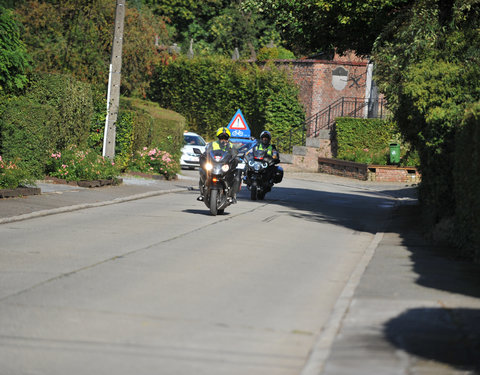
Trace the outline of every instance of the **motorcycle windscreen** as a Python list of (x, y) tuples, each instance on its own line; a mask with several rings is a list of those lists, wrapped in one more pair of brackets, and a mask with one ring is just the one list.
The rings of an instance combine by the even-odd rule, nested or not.
[(263, 160), (267, 154), (267, 151), (265, 150), (254, 149), (253, 154), (254, 159), (257, 160)]

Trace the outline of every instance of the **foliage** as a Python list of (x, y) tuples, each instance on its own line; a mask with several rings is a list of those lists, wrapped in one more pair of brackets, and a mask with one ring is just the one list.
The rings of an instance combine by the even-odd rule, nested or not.
[[(61, 6), (51, 1), (29, 0), (15, 10), (25, 28), (23, 36), (28, 50), (36, 64), (35, 68), (39, 71), (55, 73), (69, 73), (80, 79), (96, 84), (107, 85), (109, 66), (113, 39), (115, 3), (109, 0), (63, 0)], [(143, 95), (155, 65), (161, 62), (165, 56), (155, 47), (156, 35), (161, 43), (168, 39), (165, 24), (160, 20), (152, 15), (148, 8), (138, 10), (127, 6), (125, 14), (122, 60), (122, 90), (133, 95)]]
[(8, 160), (21, 159), (21, 167), (25, 169), (27, 174), (39, 178), (43, 176), (44, 168), (48, 155), (46, 150), (51, 149), (55, 147), (55, 130), (59, 121), (57, 113), (53, 107), (43, 104), (39, 104), (31, 100), (23, 98), (10, 100), (0, 118), (0, 153)]
[(26, 73), (29, 66), (29, 58), (25, 47), (20, 38), (20, 31), (11, 11), (4, 9), (0, 4), (0, 94), (8, 94), (23, 88), (27, 82), (27, 77)]
[(150, 149), (144, 146), (143, 150), (135, 152), (132, 158), (129, 168), (130, 170), (139, 172), (159, 174), (163, 176), (167, 179), (174, 179), (180, 168), (179, 161), (173, 158), (171, 154), (158, 148), (154, 148)]
[(46, 173), (51, 176), (63, 179), (67, 181), (91, 180), (108, 179), (114, 178), (119, 175), (119, 171), (114, 162), (104, 158), (92, 150), (83, 150), (73, 145), (60, 152), (55, 151), (51, 152), (50, 156), (46, 164)]
[(156, 103), (138, 99), (125, 98), (121, 98), (121, 108), (120, 115), (123, 119), (123, 113), (133, 112), (132, 120), (133, 126), (132, 151), (138, 151), (143, 149), (143, 147), (157, 147), (171, 154), (175, 157), (180, 157), (180, 150), (183, 144), (183, 135), (185, 128), (185, 118), (177, 113), (162, 108)]
[(405, 166), (416, 166), (419, 160), (415, 158), (415, 154), (407, 143), (401, 141), (397, 126), (394, 122), (378, 119), (342, 118), (336, 119), (336, 138), (338, 145), (337, 158), (361, 163), (381, 165), (385, 165), (389, 163), (389, 143), (399, 143), (401, 147), (401, 160), (400, 165)]
[(462, 254), (480, 261), (480, 147), (480, 102), (477, 102), (468, 109), (461, 124), (456, 131), (454, 175), (454, 190), (456, 202), (455, 213), (455, 239), (457, 244), (462, 250)]
[(374, 42), (383, 28), (399, 10), (411, 3), (411, 0), (378, 0), (360, 1), (326, 0), (321, 1), (315, 0), (243, 0), (242, 9), (257, 13), (270, 20), (281, 32), (281, 37), (286, 40), (286, 47), (298, 54), (310, 54), (316, 52), (329, 52), (336, 48), (340, 53), (349, 50), (354, 50), (360, 55), (369, 55)]
[(196, 1), (190, 0), (143, 0), (157, 14), (166, 19), (172, 38), (180, 44), (184, 55), (189, 51), (190, 41), (194, 40), (193, 49), (196, 56), (200, 55), (204, 56), (215, 54), (230, 57), (237, 47), (242, 58), (250, 58), (255, 56), (255, 51), (273, 41), (278, 44), (282, 42), (278, 32), (272, 23), (267, 22), (266, 18), (257, 12), (242, 8), (240, 1), (224, 0)]
[(14, 189), (18, 187), (23, 185), (32, 184), (34, 180), (33, 176), (29, 175), (27, 170), (20, 167), (20, 159), (17, 158), (15, 161), (8, 161), (3, 159), (0, 154), (0, 189)]
[(71, 144), (76, 144), (82, 147), (86, 145), (89, 134), (94, 108), (91, 86), (87, 83), (81, 82), (68, 75), (41, 73), (34, 75), (25, 95), (28, 99), (54, 108), (56, 120), (55, 126), (50, 128), (51, 136), (54, 140), (54, 147), (61, 150)]
[(263, 61), (279, 59), (293, 59), (295, 58), (294, 54), (290, 51), (282, 47), (271, 47), (265, 46), (260, 49), (258, 54), (257, 55), (257, 60), (259, 61)]
[(266, 128), (273, 131), (281, 131), (303, 121), (304, 115), (298, 99), (298, 90), (286, 70), (279, 69), (270, 64), (262, 68), (255, 65), (231, 61), (227, 58), (215, 57), (187, 59), (180, 58), (167, 66), (160, 66), (155, 77), (155, 82), (150, 93), (151, 98), (162, 106), (180, 113), (185, 116), (190, 129), (202, 135), (207, 139), (212, 139), (215, 130), (222, 126), (226, 126), (239, 107), (244, 115), (253, 135), (258, 136), (262, 130)]
[(374, 53), (374, 58), (377, 65), (376, 77), (394, 113), (402, 133), (414, 146), (419, 151), (422, 180), (419, 190), (419, 196), (428, 226), (433, 227), (443, 219), (455, 216), (455, 198), (453, 181), (455, 138), (455, 129), (461, 122), (465, 108), (471, 103), (480, 99), (480, 89), (478, 85), (480, 78), (479, 50), (480, 36), (478, 30), (480, 23), (480, 4), (474, 2), (456, 1), (448, 4), (437, 0), (419, 0), (398, 14), (376, 43)]

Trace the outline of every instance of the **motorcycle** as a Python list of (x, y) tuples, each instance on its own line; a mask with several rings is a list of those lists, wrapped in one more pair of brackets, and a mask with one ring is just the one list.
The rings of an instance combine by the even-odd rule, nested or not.
[(200, 156), (200, 170), (201, 178), (200, 187), (201, 199), (209, 209), (212, 215), (223, 214), (226, 207), (235, 202), (231, 195), (231, 190), (236, 182), (237, 170), (237, 161), (228, 151), (218, 150), (214, 150), (211, 148), (207, 148), (206, 152)]
[(251, 200), (264, 200), (266, 193), (270, 192), (274, 184), (282, 181), (283, 177), (283, 169), (274, 167), (278, 163), (278, 159), (268, 154), (266, 150), (259, 150), (257, 147), (245, 154), (245, 175), (243, 179), (247, 187), (250, 191)]

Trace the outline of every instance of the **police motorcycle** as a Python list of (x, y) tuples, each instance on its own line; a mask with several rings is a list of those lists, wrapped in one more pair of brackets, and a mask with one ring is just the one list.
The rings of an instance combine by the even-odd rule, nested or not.
[(283, 177), (283, 170), (275, 166), (279, 161), (278, 154), (276, 150), (270, 156), (267, 151), (255, 147), (245, 154), (245, 168), (243, 180), (250, 191), (251, 200), (264, 200), (266, 193), (270, 192), (274, 184), (282, 181)]
[(200, 184), (201, 199), (209, 209), (212, 215), (223, 214), (226, 207), (235, 202), (231, 195), (231, 190), (235, 183), (236, 169), (238, 162), (236, 158), (229, 152), (224, 150), (218, 149), (215, 150), (209, 145), (205, 151), (205, 153), (200, 155), (200, 173), (204, 182), (203, 186)]

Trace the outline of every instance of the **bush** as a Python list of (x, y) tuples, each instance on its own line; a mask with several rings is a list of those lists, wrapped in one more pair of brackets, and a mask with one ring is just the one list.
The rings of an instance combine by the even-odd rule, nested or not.
[(155, 148), (149, 149), (146, 147), (141, 151), (137, 151), (132, 158), (130, 165), (130, 170), (140, 172), (158, 174), (162, 175), (167, 179), (174, 179), (180, 167), (179, 162), (172, 157), (168, 152)]
[(84, 150), (80, 149), (76, 146), (71, 146), (60, 152), (51, 152), (46, 167), (46, 171), (48, 175), (69, 181), (110, 179), (119, 175), (119, 168), (111, 161), (102, 157), (92, 150)]
[(28, 174), (27, 170), (20, 167), (20, 163), (19, 158), (13, 162), (4, 160), (0, 155), (0, 189), (14, 189), (20, 186), (34, 183), (34, 178)]
[(394, 122), (380, 119), (344, 118), (337, 118), (336, 123), (336, 138), (338, 146), (337, 154), (337, 158), (367, 164), (385, 165), (389, 164), (389, 144), (393, 142), (401, 144), (401, 158), (400, 165), (405, 166), (418, 166), (418, 154), (413, 150), (409, 144), (401, 140), (397, 126)]
[[(90, 131), (90, 126), (94, 111), (94, 106), (91, 85), (87, 83), (81, 82), (68, 75), (40, 73), (33, 76), (31, 85), (27, 91), (26, 97), (31, 100), (38, 103), (51, 106), (57, 114), (55, 116), (57, 121), (50, 130), (50, 136), (54, 138), (55, 149), (63, 149), (72, 144), (76, 144), (82, 147), (86, 146)], [(30, 121), (35, 121), (34, 117)]]
[(268, 64), (261, 68), (254, 64), (237, 62), (219, 56), (215, 57), (189, 59), (180, 58), (168, 65), (158, 67), (149, 94), (151, 98), (163, 107), (171, 109), (186, 117), (189, 129), (198, 133), (208, 139), (212, 139), (216, 129), (227, 124), (240, 107), (254, 136), (258, 136), (262, 130), (268, 129), (276, 133), (283, 129), (304, 122), (304, 113), (298, 98), (298, 89), (286, 70), (277, 68), (274, 64)]
[(480, 102), (477, 102), (467, 110), (461, 125), (457, 130), (456, 134), (455, 155), (454, 181), (455, 203), (455, 239), (457, 244), (460, 248), (462, 254), (480, 261), (480, 147)]
[(0, 139), (0, 153), (8, 160), (21, 159), (21, 168), (25, 169), (27, 174), (39, 178), (43, 177), (45, 164), (48, 158), (47, 150), (55, 148), (55, 135), (54, 131), (59, 121), (55, 109), (48, 105), (43, 105), (24, 98), (19, 99), (14, 99), (9, 102), (0, 118), (0, 128), (1, 132)]
[(281, 59), (295, 59), (295, 55), (290, 51), (282, 47), (271, 47), (266, 46), (262, 47), (257, 55), (257, 60), (259, 61), (263, 61)]

